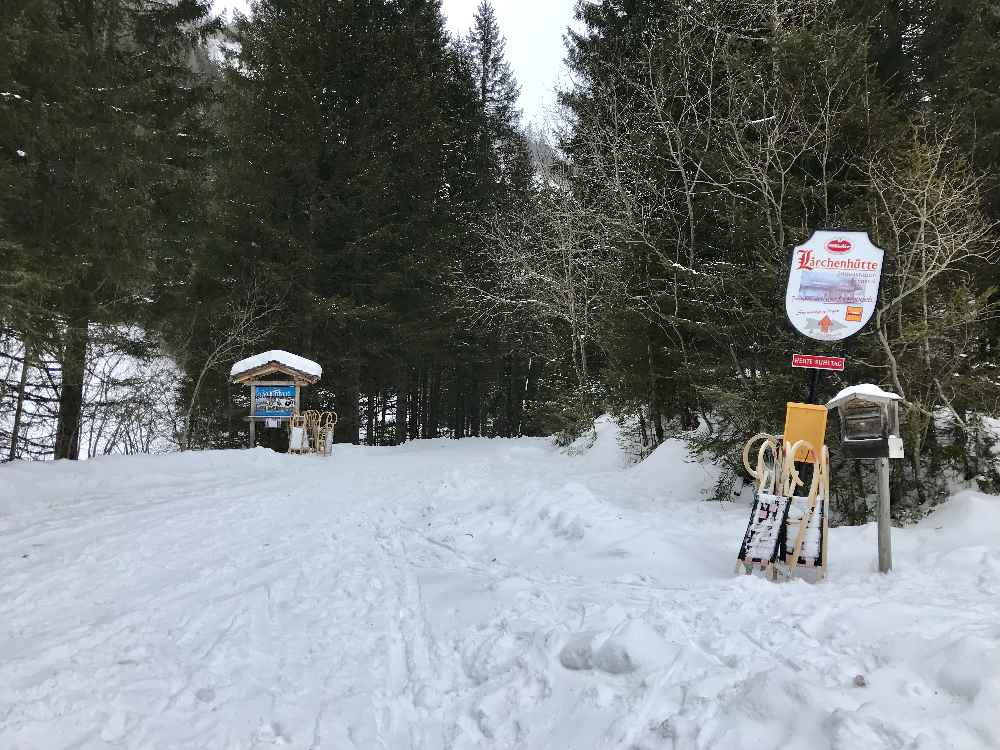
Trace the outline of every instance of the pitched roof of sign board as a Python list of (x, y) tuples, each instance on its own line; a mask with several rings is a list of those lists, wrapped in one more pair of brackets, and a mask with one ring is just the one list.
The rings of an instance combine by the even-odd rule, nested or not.
[(322, 375), (322, 368), (318, 363), (303, 357), (281, 350), (270, 350), (244, 359), (234, 364), (231, 369), (230, 376), (232, 380), (240, 380), (249, 373), (270, 366), (277, 366), (283, 369), (292, 371), (310, 382), (318, 381)]

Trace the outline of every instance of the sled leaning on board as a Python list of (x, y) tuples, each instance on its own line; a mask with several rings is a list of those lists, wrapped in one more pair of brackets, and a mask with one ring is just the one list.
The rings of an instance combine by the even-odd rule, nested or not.
[[(827, 551), (829, 504), (829, 452), (825, 445), (818, 452), (806, 439), (789, 444), (779, 435), (757, 434), (745, 446), (743, 452), (744, 467), (754, 480), (755, 496), (751, 515), (738, 556), (737, 571), (748, 574), (760, 569), (769, 580), (789, 579), (797, 575), (819, 581), (825, 577), (828, 560)], [(819, 458), (812, 465), (812, 476), (806, 495), (795, 495), (796, 489), (806, 487), (793, 458), (806, 452)], [(751, 464), (751, 450), (758, 441), (762, 441), (756, 453), (756, 462)]]
[(328, 456), (332, 453), (334, 434), (337, 422), (337, 412), (322, 412), (314, 410), (310, 410), (301, 415), (295, 415), (290, 418), (289, 425), (289, 453), (315, 453)]

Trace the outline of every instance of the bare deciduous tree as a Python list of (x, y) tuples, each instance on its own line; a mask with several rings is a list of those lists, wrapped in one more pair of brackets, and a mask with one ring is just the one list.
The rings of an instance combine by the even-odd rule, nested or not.
[[(270, 332), (269, 317), (279, 310), (275, 302), (265, 297), (255, 284), (250, 286), (241, 299), (228, 305), (224, 314), (215, 317), (209, 323), (208, 348), (203, 354), (190, 353), (193, 336), (189, 336), (184, 355), (189, 358), (190, 366), (185, 368), (187, 372), (198, 372), (192, 391), (182, 418), (182, 426), (178, 436), (178, 443), (182, 450), (190, 449), (193, 443), (192, 422), (205, 379), (209, 372), (226, 363), (231, 363), (237, 356), (246, 352), (248, 348), (265, 338)], [(192, 329), (198, 323), (197, 319), (192, 319)], [(200, 366), (192, 361), (197, 357), (200, 361)]]
[(983, 214), (981, 194), (982, 180), (956, 152), (951, 133), (922, 124), (915, 128), (910, 147), (898, 153), (876, 156), (868, 161), (867, 172), (875, 198), (872, 224), (887, 252), (882, 298), (875, 315), (876, 332), (894, 390), (905, 398), (910, 414), (923, 429), (911, 430), (911, 463), (921, 489), (919, 457), (922, 445), (939, 409), (947, 409), (960, 428), (968, 431), (967, 421), (955, 403), (960, 395), (954, 382), (971, 348), (974, 326), (994, 311), (991, 305), (974, 291), (970, 277), (977, 264), (994, 260), (998, 252), (997, 227)]

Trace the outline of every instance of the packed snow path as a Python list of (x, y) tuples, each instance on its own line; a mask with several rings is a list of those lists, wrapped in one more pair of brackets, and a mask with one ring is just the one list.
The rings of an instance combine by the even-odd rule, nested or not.
[(894, 534), (897, 571), (887, 578), (874, 573), (875, 527), (833, 531), (831, 581), (777, 585), (731, 574), (749, 505), (704, 502), (712, 470), (687, 462), (679, 444), (667, 443), (646, 463), (624, 470), (610, 430), (606, 428), (594, 449), (583, 456), (564, 456), (544, 440), (429, 441), (388, 449), (339, 447), (332, 458), (281, 456), (262, 449), (0, 467), (0, 748), (316, 749), (507, 748), (566, 750), (661, 748), (737, 750), (997, 748), (1000, 737), (1000, 500), (967, 492), (920, 525)]

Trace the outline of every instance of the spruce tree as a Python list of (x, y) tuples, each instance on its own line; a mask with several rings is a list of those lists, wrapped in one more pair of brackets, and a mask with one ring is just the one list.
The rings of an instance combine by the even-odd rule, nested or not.
[[(530, 197), (534, 171), (526, 138), (522, 130), (518, 106), (519, 87), (506, 56), (506, 46), (493, 5), (487, 0), (478, 5), (472, 28), (462, 41), (463, 57), (474, 81), (477, 107), (477, 155), (474, 224), (478, 226), (515, 215)], [(453, 436), (489, 434), (518, 435), (525, 429), (524, 394), (539, 373), (538, 359), (532, 356), (532, 343), (524, 336), (528, 320), (514, 320), (502, 330), (482, 330), (475, 326), (459, 325), (453, 337), (454, 401), (452, 431)], [(483, 275), (482, 255), (485, 250), (482, 231), (471, 232), (465, 244), (473, 251), (462, 255), (458, 260), (463, 278), (481, 279)]]
[(482, 147), (484, 151), (498, 149), (502, 141), (514, 138), (518, 130), (520, 113), (517, 107), (519, 88), (506, 57), (506, 41), (501, 33), (495, 11), (490, 0), (481, 0), (476, 12), (473, 26), (468, 35), (466, 43), (478, 97), (483, 116)]
[(15, 190), (5, 194), (0, 212), (7, 242), (17, 250), (20, 263), (48, 283), (41, 301), (52, 324), (54, 354), (61, 364), (58, 419), (54, 449), (57, 458), (77, 458), (87, 354), (93, 324), (135, 323), (151, 291), (159, 260), (174, 253), (154, 227), (169, 227), (164, 216), (192, 150), (187, 140), (191, 109), (197, 107), (199, 90), (187, 64), (191, 51), (213, 31), (207, 2), (187, 0), (170, 5), (151, 1), (100, 0), (80, 5), (40, 0), (21, 0), (6, 9), (0, 36), (5, 80), (2, 110), (6, 167), (14, 161)]
[[(377, 401), (393, 397), (408, 422), (395, 430), (432, 435), (443, 421), (441, 373), (453, 324), (446, 313), (444, 273), (465, 239), (476, 178), (477, 112), (472, 79), (448, 43), (438, 2), (327, 3), (316, 0), (293, 4), (268, 0), (255, 4), (253, 18), (239, 20), (234, 37), (240, 49), (227, 74), (225, 116), (230, 151), (225, 169), (231, 265), (238, 274), (260, 273), (285, 296), (285, 310), (272, 341), (318, 359), (327, 371), (323, 386), (307, 394), (313, 405), (338, 409), (338, 439), (357, 443), (364, 428), (382, 420), (372, 411)], [(357, 410), (362, 399), (368, 405), (365, 415)], [(418, 412), (420, 425), (408, 423)]]

